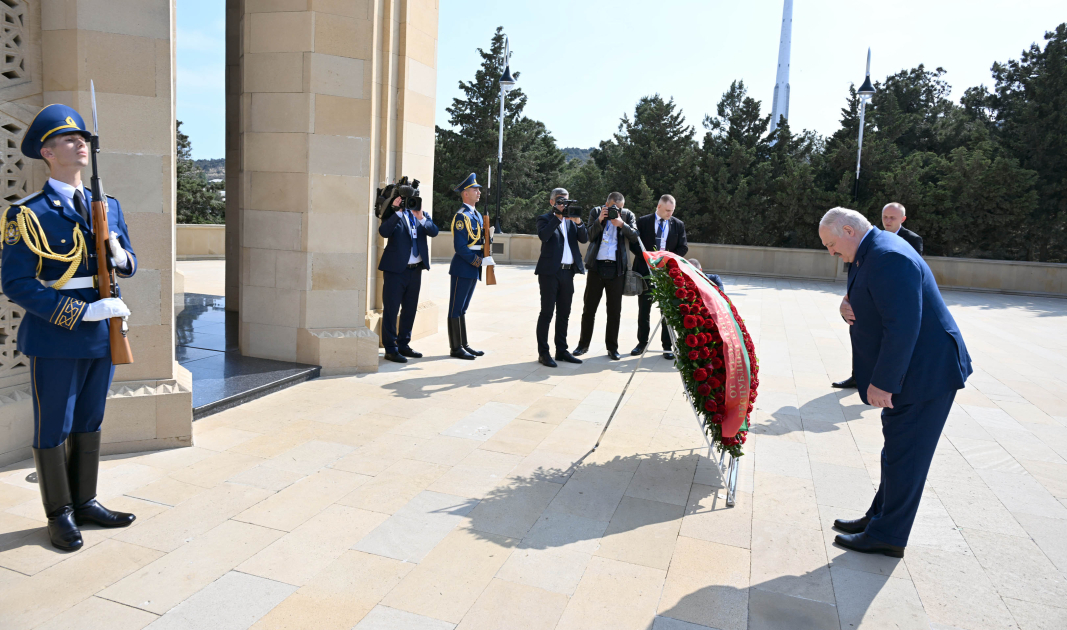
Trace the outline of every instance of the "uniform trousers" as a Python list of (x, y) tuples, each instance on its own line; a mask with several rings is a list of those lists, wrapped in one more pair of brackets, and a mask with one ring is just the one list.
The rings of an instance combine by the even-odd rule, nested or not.
[[(383, 347), (387, 353), (395, 353), (400, 348), (408, 348), (411, 338), (411, 334), (417, 311), (421, 284), (422, 266), (408, 268), (402, 272), (384, 272), (383, 293)], [(399, 315), (399, 333), (396, 327)]]
[(567, 338), (568, 326), (574, 288), (573, 282), (575, 271), (573, 267), (569, 269), (559, 269), (555, 273), (539, 274), (538, 279), (540, 291), (541, 307), (536, 326), (536, 335), (539, 355), (549, 355), (548, 333), (554, 310), (556, 319), (555, 328), (555, 352), (560, 353), (568, 350)]
[(114, 373), (114, 366), (109, 355), (102, 358), (82, 359), (30, 357), (31, 391), (34, 415), (33, 447), (39, 449), (49, 449), (63, 444), (70, 433), (91, 433), (99, 431), (103, 420), (107, 395)]
[[(650, 323), (651, 309), (654, 300), (650, 291), (646, 291), (638, 296), (639, 304), (637, 341), (643, 346), (647, 345), (651, 329)], [(670, 335), (666, 325), (660, 326), (662, 350), (667, 351), (671, 351), (672, 346)]]
[(450, 295), (448, 313), (448, 318), (457, 318), (465, 315), (478, 280), (477, 278), (465, 278), (453, 275), (451, 277)]
[(605, 337), (605, 344), (608, 351), (618, 351), (618, 334), (621, 316), (621, 308), (625, 278), (622, 273), (608, 278), (601, 274), (601, 267), (613, 268), (617, 264), (613, 261), (596, 261), (588, 267), (587, 282), (584, 297), (583, 312), (579, 347), (588, 348), (592, 338), (596, 314), (602, 295), (606, 293), (607, 323)]
[(934, 399), (882, 409), (882, 420), (884, 446), (881, 455), (881, 482), (867, 515), (871, 520), (866, 529), (867, 535), (879, 542), (906, 547), (935, 450), (957, 391), (952, 391)]

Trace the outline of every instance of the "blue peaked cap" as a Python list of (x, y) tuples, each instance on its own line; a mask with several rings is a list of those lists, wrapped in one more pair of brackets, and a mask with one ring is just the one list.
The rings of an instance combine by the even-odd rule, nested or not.
[(482, 188), (477, 182), (475, 173), (471, 173), (468, 177), (455, 188), (454, 187), (454, 192), (458, 193), (470, 188)]
[(87, 130), (83, 118), (76, 110), (68, 106), (60, 104), (52, 104), (45, 107), (39, 112), (31, 123), (22, 141), (21, 150), (26, 157), (34, 159), (43, 159), (40, 152), (45, 141), (53, 137), (70, 133), (78, 133), (87, 139), (91, 137), (91, 132)]

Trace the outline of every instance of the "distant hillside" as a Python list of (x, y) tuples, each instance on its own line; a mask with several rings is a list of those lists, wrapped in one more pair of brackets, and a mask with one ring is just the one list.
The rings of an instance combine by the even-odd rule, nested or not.
[(195, 165), (202, 169), (209, 180), (216, 179), (225, 179), (225, 158), (218, 158), (216, 159), (208, 159), (194, 160)]
[(577, 159), (583, 162), (588, 160), (590, 153), (595, 147), (584, 149), (570, 147), (568, 148), (563, 148), (562, 150), (566, 157), (566, 160), (569, 161), (573, 159)]

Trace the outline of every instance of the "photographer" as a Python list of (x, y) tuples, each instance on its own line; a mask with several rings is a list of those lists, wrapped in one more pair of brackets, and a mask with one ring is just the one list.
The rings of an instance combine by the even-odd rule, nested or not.
[(382, 336), (386, 360), (405, 364), (408, 357), (420, 359), (423, 355), (410, 348), (411, 333), (417, 310), (421, 285), (421, 272), (430, 268), (430, 261), (427, 238), (438, 236), (439, 229), (422, 209), (417, 180), (409, 187), (404, 177), (402, 184), (385, 195), (396, 194), (391, 203), (386, 199), (379, 214), (383, 217), (378, 233), (387, 240), (378, 268), (384, 274)]
[[(539, 363), (549, 367), (557, 367), (556, 360), (579, 364), (581, 360), (574, 357), (567, 349), (567, 330), (574, 288), (573, 284), (575, 272), (585, 274), (578, 243), (588, 243), (588, 232), (580, 216), (581, 209), (574, 202), (567, 199), (569, 192), (564, 188), (555, 188), (550, 193), (551, 212), (541, 215), (537, 219), (537, 233), (542, 243), (540, 255), (535, 270), (540, 288), (541, 306), (536, 329)], [(556, 317), (555, 334), (555, 361), (549, 353), (548, 332), (554, 309)]]
[(635, 215), (624, 208), (625, 199), (620, 192), (611, 192), (604, 206), (592, 209), (589, 216), (589, 246), (586, 253), (585, 264), (589, 272), (585, 291), (580, 340), (574, 354), (581, 355), (588, 351), (593, 332), (596, 313), (602, 294), (607, 292), (607, 325), (605, 339), (608, 356), (613, 360), (621, 359), (618, 349), (618, 336), (621, 314), (621, 307), (626, 271), (629, 267), (629, 245), (637, 242), (638, 236)]

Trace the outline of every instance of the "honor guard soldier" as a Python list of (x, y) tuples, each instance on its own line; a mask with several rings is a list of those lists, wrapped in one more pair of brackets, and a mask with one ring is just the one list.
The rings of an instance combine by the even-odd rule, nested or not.
[[(25, 157), (45, 160), (51, 176), (42, 190), (7, 207), (0, 218), (4, 233), (0, 273), (4, 295), (26, 311), (18, 331), (17, 350), (29, 357), (34, 424), (32, 448), (51, 543), (61, 550), (74, 551), (84, 544), (78, 525), (92, 524), (103, 527), (125, 527), (134, 521), (134, 515), (107, 510), (95, 499), (105, 402), (114, 371), (110, 351), (108, 318), (129, 316), (130, 311), (119, 297), (101, 299), (96, 283), (98, 261), (92, 244), (91, 192), (83, 187), (81, 173), (90, 161), (89, 133), (77, 110), (55, 103), (42, 109), (31, 124), (20, 147)], [(131, 277), (138, 266), (118, 200), (106, 198), (111, 262), (120, 277)]]
[(448, 319), (448, 333), (452, 357), (470, 360), (483, 355), (482, 351), (473, 350), (467, 342), (465, 315), (477, 282), (481, 277), (482, 255), (487, 229), (475, 207), (481, 196), (481, 186), (476, 182), (476, 173), (472, 173), (453, 190), (461, 196), (464, 205), (455, 213), (451, 227), (455, 251), (450, 267), (451, 280)]

